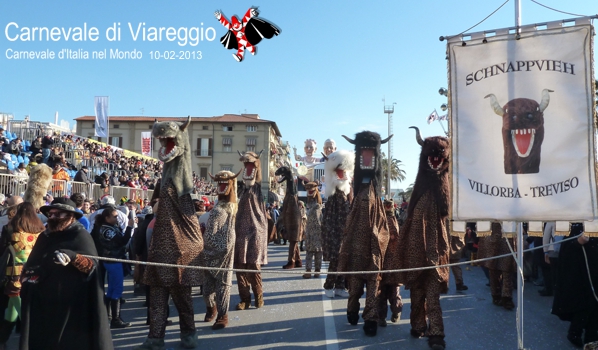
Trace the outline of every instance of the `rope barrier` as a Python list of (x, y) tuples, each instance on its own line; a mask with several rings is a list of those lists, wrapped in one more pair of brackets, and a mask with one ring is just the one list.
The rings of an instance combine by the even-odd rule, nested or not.
[[(256, 270), (200, 266), (182, 265), (131, 260), (102, 257), (80, 254), (81, 256), (97, 260), (112, 262), (117, 262), (131, 264), (137, 264), (151, 266), (178, 268), (183, 268), (214, 271), (233, 272), (256, 273), (287, 274), (291, 275), (296, 274), (304, 274), (306, 271), (276, 270), (272, 269), (260, 270)], [(320, 274), (325, 275), (348, 275), (371, 274), (400, 273), (399, 272), (417, 271), (449, 267), (470, 264), (513, 256), (513, 252), (486, 258), (434, 266), (428, 266), (405, 269), (386, 270), (374, 271), (363, 271), (335, 272), (321, 271)], [(553, 241), (552, 243), (524, 250), (523, 253), (528, 252), (555, 244)], [(564, 239), (556, 244), (561, 244), (564, 242), (576, 239), (583, 234)]]

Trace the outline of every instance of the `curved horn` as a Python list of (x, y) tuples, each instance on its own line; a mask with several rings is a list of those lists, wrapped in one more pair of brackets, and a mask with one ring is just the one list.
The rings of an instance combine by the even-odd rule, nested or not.
[(554, 92), (553, 90), (545, 89), (543, 89), (542, 92), (542, 99), (539, 107), (539, 111), (542, 112), (546, 109), (549, 104), (550, 99), (549, 92)]
[(503, 109), (498, 102), (498, 101), (495, 95), (493, 94), (489, 94), (484, 97), (485, 98), (490, 98), (491, 104), (491, 106), (494, 112), (498, 115), (502, 117), (504, 114), (505, 113)]
[(190, 115), (189, 114), (187, 121), (186, 121), (179, 127), (181, 131), (183, 131), (187, 128), (190, 123), (191, 119)]
[(414, 126), (409, 127), (412, 128), (416, 130), (416, 139), (419, 145), (423, 146), (424, 144), (424, 140), (422, 138), (421, 134), (420, 129)]
[(381, 141), (381, 144), (385, 144), (386, 143), (392, 138), (394, 134), (392, 134), (385, 139)]
[(240, 157), (243, 157), (245, 155), (243, 154), (242, 154), (238, 149), (237, 151)]
[(263, 148), (257, 156), (258, 160), (259, 159), (264, 150)]
[(212, 180), (216, 181), (215, 177), (209, 172), (208, 171), (208, 175), (212, 178)]
[(326, 153), (321, 152), (321, 154), (322, 154), (324, 159), (326, 160), (324, 161), (328, 161), (328, 157), (324, 154)]
[(244, 169), (245, 168), (241, 168), (241, 170), (234, 176), (229, 178), (229, 180), (231, 180), (237, 178), (241, 173)]
[(349, 143), (354, 144), (355, 144), (355, 141), (344, 135), (341, 136), (346, 139)]

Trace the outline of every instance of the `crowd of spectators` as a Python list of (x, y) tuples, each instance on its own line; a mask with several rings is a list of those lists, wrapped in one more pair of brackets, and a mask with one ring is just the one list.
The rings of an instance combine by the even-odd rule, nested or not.
[[(104, 188), (111, 186), (120, 186), (146, 190), (153, 190), (161, 176), (163, 164), (156, 159), (132, 155), (126, 155), (124, 150), (71, 134), (50, 133), (44, 136), (39, 135), (30, 140), (24, 140), (0, 127), (0, 166), (5, 167), (5, 173), (19, 176), (25, 182), (32, 167), (40, 163), (44, 163), (55, 169), (55, 174), (62, 173), (54, 179), (71, 180), (90, 184), (95, 183), (100, 184)], [(216, 194), (216, 189), (210, 181), (199, 177), (194, 171), (193, 179), (195, 186), (195, 194), (212, 196)]]

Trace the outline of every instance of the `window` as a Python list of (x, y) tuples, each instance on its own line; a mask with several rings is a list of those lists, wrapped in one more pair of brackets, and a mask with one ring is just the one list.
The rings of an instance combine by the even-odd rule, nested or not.
[(247, 146), (246, 148), (246, 152), (256, 152), (255, 149), (256, 149), (255, 146)]
[(208, 178), (208, 168), (206, 167), (200, 167), (200, 179), (202, 179), (204, 180)]
[(230, 145), (228, 146), (232, 145), (232, 138), (228, 137), (224, 137), (222, 140), (222, 144), (225, 145)]
[(202, 130), (209, 130), (209, 127), (207, 125), (203, 125), (202, 128)]
[(227, 153), (231, 153), (232, 151), (232, 146), (228, 145), (227, 147), (227, 145), (223, 145), (223, 152)]
[(123, 137), (119, 137), (119, 136), (117, 137), (110, 137), (110, 140), (109, 145), (117, 147), (122, 148), (122, 145)]
[(153, 129), (153, 124), (150, 124), (148, 127), (148, 129)]
[(250, 137), (252, 138), (247, 138), (246, 141), (246, 145), (249, 146), (255, 146), (257, 142), (257, 138)]
[(223, 125), (223, 131), (233, 131), (233, 126), (229, 126)]
[(232, 171), (233, 166), (231, 165), (222, 165), (221, 167), (221, 171), (229, 171), (233, 172)]
[(118, 124), (114, 124), (113, 127), (115, 129), (119, 129), (120, 125)]
[(257, 130), (257, 126), (255, 125), (247, 125), (246, 128), (247, 132), (256, 132)]
[(197, 143), (196, 156), (205, 157), (211, 157), (212, 155), (212, 139), (210, 138), (197, 138)]

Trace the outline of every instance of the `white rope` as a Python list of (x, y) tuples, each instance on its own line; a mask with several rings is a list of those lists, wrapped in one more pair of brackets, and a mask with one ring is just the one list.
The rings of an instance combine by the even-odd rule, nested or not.
[[(182, 265), (141, 261), (101, 257), (90, 255), (78, 254), (84, 257), (92, 259), (105, 261), (152, 266), (176, 268), (183, 268), (214, 271), (225, 271), (251, 273), (293, 274), (304, 274), (306, 271), (297, 271), (273, 269), (257, 270), (226, 268), (202, 266)], [(370, 271), (328, 272), (323, 271), (319, 274), (340, 275), (378, 274), (426, 270), (470, 264), (512, 256), (512, 252), (511, 253), (485, 258), (468, 261), (453, 263), (442, 265), (428, 266), (405, 269)], [(558, 243), (562, 243), (577, 238), (578, 236), (563, 239)], [(542, 248), (545, 246), (540, 246), (524, 250), (524, 252), (527, 252)]]

